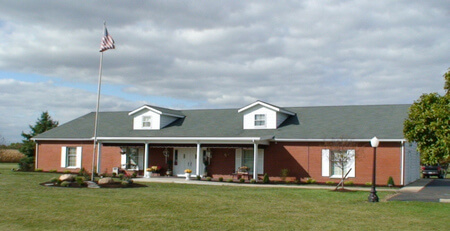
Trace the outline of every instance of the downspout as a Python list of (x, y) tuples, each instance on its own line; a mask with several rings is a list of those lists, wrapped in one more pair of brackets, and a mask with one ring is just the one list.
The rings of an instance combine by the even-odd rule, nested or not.
[(253, 175), (253, 179), (258, 180), (258, 168), (257, 170), (258, 162), (258, 143), (254, 141), (254, 158)]
[(36, 155), (35, 160), (35, 169), (39, 168), (38, 167), (38, 160), (39, 146), (37, 141), (34, 143), (36, 143), (35, 146), (35, 157)]
[(100, 174), (101, 174), (101, 161), (100, 163), (101, 157), (101, 149), (102, 143), (100, 142), (98, 142), (97, 149), (97, 173)]
[(200, 176), (200, 168), (201, 148), (200, 142), (198, 142), (197, 144), (197, 148), (196, 152), (197, 150), (196, 156), (197, 154), (196, 165), (196, 175), (199, 176)]
[(404, 185), (405, 179), (404, 181), (405, 173), (405, 168), (404, 164), (405, 160), (405, 149), (404, 145), (405, 145), (404, 141), (401, 141), (401, 181), (400, 183), (403, 187)]
[(145, 141), (144, 156), (144, 178), (149, 178), (151, 173), (149, 172), (147, 172), (148, 164), (148, 153), (149, 155), (148, 151), (149, 151), (148, 147), (148, 143), (146, 142)]

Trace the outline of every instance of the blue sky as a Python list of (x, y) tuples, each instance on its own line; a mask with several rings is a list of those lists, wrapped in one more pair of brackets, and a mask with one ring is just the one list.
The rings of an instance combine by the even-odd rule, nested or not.
[(1, 1), (0, 6), (0, 97), (0, 135), (7, 142), (21, 141), (20, 132), (29, 132), (28, 125), (33, 124), (43, 111), (48, 111), (55, 120), (64, 123), (95, 110), (99, 60), (99, 49), (104, 20), (109, 32), (116, 42), (116, 49), (104, 52), (101, 111), (125, 110), (130, 111), (144, 104), (149, 104), (172, 108), (240, 108), (256, 100), (261, 100), (280, 106), (307, 106), (373, 104), (410, 104), (422, 94), (432, 92), (443, 93), (443, 75), (450, 66), (450, 21), (448, 1), (255, 1), (91, 1), (87, 2), (67, 1)]

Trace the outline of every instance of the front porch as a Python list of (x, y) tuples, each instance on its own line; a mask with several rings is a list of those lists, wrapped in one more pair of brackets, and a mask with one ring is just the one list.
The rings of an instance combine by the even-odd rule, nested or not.
[[(251, 141), (229, 141), (225, 143), (197, 142), (195, 144), (189, 143), (159, 143), (148, 142), (141, 143), (118, 141), (113, 142), (109, 141), (100, 142), (97, 160), (97, 172), (102, 173), (110, 173), (114, 171), (125, 171), (129, 175), (136, 173), (135, 175), (145, 178), (150, 178), (152, 173), (145, 170), (155, 166), (159, 167), (157, 172), (161, 177), (166, 176), (184, 177), (186, 168), (192, 171), (191, 176), (212, 177), (223, 175), (223, 179), (244, 177), (247, 179), (258, 179), (258, 175), (264, 174), (264, 149), (268, 144), (268, 140), (256, 142), (254, 138)], [(113, 167), (110, 163), (102, 162), (102, 158), (101, 147), (111, 147), (120, 148), (120, 163), (115, 163)], [(247, 174), (238, 173), (238, 169), (244, 166), (248, 167)]]

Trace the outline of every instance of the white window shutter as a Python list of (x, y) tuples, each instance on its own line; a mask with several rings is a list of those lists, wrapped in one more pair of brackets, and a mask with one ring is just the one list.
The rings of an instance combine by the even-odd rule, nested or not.
[(258, 152), (258, 161), (257, 159), (258, 169), (257, 174), (263, 174), (264, 172), (264, 149), (259, 149)]
[(322, 149), (322, 176), (330, 176), (330, 162), (329, 158), (330, 150), (328, 149)]
[(350, 161), (348, 163), (346, 167), (346, 169), (350, 169), (350, 168), (352, 169), (348, 175), (347, 177), (355, 177), (355, 150), (349, 150), (348, 149), (347, 154), (352, 157)]
[(121, 168), (126, 168), (126, 163), (127, 165), (126, 160), (126, 154), (122, 154), (121, 157)]
[(61, 150), (61, 167), (65, 168), (66, 166), (66, 159), (67, 147), (62, 147)]
[(82, 158), (82, 147), (77, 147), (76, 150), (76, 168), (81, 168)]
[(242, 149), (238, 148), (237, 150), (236, 148), (235, 159), (235, 171), (237, 172), (239, 167), (241, 167), (242, 163)]

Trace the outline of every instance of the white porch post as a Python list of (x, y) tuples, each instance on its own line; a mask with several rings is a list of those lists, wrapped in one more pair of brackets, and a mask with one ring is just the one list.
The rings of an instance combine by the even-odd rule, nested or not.
[(200, 143), (197, 143), (197, 148), (196, 152), (197, 150), (196, 156), (197, 154), (196, 163), (196, 175), (199, 176), (200, 176), (200, 161), (201, 147)]
[(145, 143), (144, 154), (144, 176), (145, 178), (149, 178), (149, 174), (152, 174), (148, 172), (147, 173), (148, 163), (148, 151), (149, 151), (148, 147), (148, 143)]
[(101, 149), (102, 143), (100, 142), (98, 142), (97, 147), (97, 170), (96, 170), (98, 174), (101, 174), (101, 161), (100, 163), (101, 157)]
[(258, 168), (257, 170), (258, 162), (257, 164), (258, 160), (258, 143), (254, 142), (254, 158), (253, 175), (253, 179), (258, 180)]

